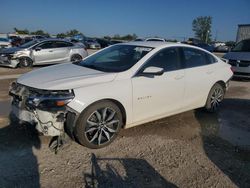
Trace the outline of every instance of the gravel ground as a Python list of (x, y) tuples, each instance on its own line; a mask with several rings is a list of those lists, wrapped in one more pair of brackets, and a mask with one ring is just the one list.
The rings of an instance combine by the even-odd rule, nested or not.
[(105, 148), (97, 150), (87, 149), (72, 141), (56, 155), (47, 148), (50, 138), (38, 136), (31, 127), (19, 125), (8, 120), (9, 107), (8, 86), (12, 80), (0, 80), (0, 187), (250, 187), (250, 86), (249, 81), (233, 81), (219, 112), (215, 114), (207, 113), (201, 110), (194, 110), (122, 131), (119, 136), (112, 144)]

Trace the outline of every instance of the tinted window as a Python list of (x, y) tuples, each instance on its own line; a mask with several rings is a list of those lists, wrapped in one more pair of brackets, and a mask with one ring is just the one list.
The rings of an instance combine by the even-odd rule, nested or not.
[(55, 44), (55, 48), (69, 47), (74, 45), (71, 43), (60, 41), (56, 41)]
[(211, 55), (207, 53), (206, 52), (207, 64), (212, 64), (218, 62), (216, 58)]
[(183, 49), (184, 55), (184, 56), (186, 64), (186, 68), (190, 68), (195, 67), (206, 65), (208, 64), (208, 59), (207, 61), (206, 53), (200, 50), (191, 48), (185, 48)]
[(236, 45), (233, 49), (232, 51), (237, 52), (250, 52), (250, 40), (244, 40), (240, 42), (236, 44)]
[(162, 68), (166, 71), (172, 71), (177, 70), (181, 68), (181, 61), (178, 48), (169, 48), (162, 50), (155, 55), (147, 62), (145, 67), (144, 68), (148, 67), (153, 66), (157, 67)]
[(45, 42), (38, 45), (38, 47), (42, 48), (43, 49), (49, 49), (54, 47), (53, 42), (49, 41), (51, 42)]

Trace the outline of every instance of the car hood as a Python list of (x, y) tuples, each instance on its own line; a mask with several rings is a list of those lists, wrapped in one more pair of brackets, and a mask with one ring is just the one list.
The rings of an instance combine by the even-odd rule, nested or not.
[(22, 50), (24, 50), (18, 47), (10, 47), (12, 48), (7, 48), (0, 51), (0, 53), (5, 54), (12, 54), (18, 51)]
[(35, 70), (25, 74), (18, 78), (17, 82), (24, 85), (31, 87), (40, 89), (53, 90), (62, 90), (73, 89), (87, 86), (95, 84), (103, 83), (112, 81), (115, 77), (117, 73), (107, 73), (88, 68), (77, 65), (70, 63), (61, 64)]
[(250, 52), (230, 52), (226, 54), (223, 56), (223, 58), (233, 60), (249, 61), (250, 61)]

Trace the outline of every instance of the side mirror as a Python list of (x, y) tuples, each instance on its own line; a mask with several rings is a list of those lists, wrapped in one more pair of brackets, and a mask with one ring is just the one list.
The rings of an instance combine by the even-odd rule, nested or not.
[(163, 74), (164, 73), (164, 69), (162, 68), (151, 66), (146, 68), (145, 68), (141, 74), (139, 75), (146, 76), (159, 76)]
[(34, 51), (35, 49), (35, 51), (39, 51), (43, 49), (40, 47), (35, 47)]

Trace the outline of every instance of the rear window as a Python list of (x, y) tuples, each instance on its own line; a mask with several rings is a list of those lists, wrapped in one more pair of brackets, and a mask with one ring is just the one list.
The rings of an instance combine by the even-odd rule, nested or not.
[(206, 54), (208, 54), (203, 51), (197, 49), (191, 48), (183, 48), (184, 56), (186, 64), (186, 68), (191, 68), (196, 67), (203, 66), (208, 64), (208, 61), (206, 55)]

